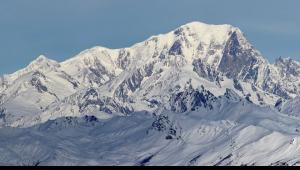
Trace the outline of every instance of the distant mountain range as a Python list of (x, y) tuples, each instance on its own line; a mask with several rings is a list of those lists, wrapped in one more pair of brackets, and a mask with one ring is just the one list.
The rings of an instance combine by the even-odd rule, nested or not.
[(300, 165), (300, 136), (300, 63), (288, 58), (279, 58), (273, 65), (254, 48), (239, 29), (230, 25), (210, 25), (198, 22), (191, 22), (168, 33), (154, 36), (129, 48), (115, 49), (96, 47), (86, 50), (66, 61), (59, 63), (44, 56), (40, 56), (25, 68), (9, 75), (0, 76), (0, 148), (1, 152), (0, 165), (151, 165)]

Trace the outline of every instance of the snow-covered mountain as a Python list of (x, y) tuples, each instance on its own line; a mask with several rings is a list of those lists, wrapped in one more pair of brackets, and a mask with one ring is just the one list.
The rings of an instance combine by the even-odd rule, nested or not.
[[(9, 75), (0, 76), (0, 135), (4, 137), (0, 142), (0, 149), (4, 151), (4, 156), (0, 156), (0, 164), (102, 164), (117, 165), (121, 164), (142, 165), (227, 165), (241, 165), (298, 164), (297, 139), (299, 120), (298, 115), (300, 104), (299, 100), (300, 88), (300, 63), (291, 59), (280, 58), (272, 65), (250, 43), (238, 28), (228, 25), (210, 25), (198, 22), (192, 22), (167, 33), (151, 37), (145, 41), (127, 48), (117, 49), (110, 49), (102, 47), (95, 47), (84, 51), (66, 61), (59, 63), (43, 56), (39, 57), (25, 68)], [(265, 147), (275, 140), (279, 140), (274, 147)], [(91, 148), (81, 149), (83, 145), (91, 145)], [(177, 153), (181, 156), (172, 157), (173, 153)], [(104, 152), (102, 156), (95, 154)], [(61, 144), (57, 139), (63, 139)], [(11, 147), (17, 148), (12, 152)], [(157, 138), (159, 142), (153, 142)], [(44, 141), (50, 141), (43, 145)], [(19, 127), (26, 129), (12, 128)]]
[(53, 102), (58, 101), (76, 92), (80, 88), (80, 83), (75, 79), (70, 76), (62, 70), (60, 64), (52, 60), (48, 59), (44, 56), (39, 56), (36, 60), (29, 64), (26, 68), (16, 72), (10, 75), (5, 75), (2, 79), (3, 84), (0, 98), (1, 102), (1, 106), (0, 107), (5, 108), (6, 112), (5, 120), (8, 122), (12, 122), (21, 119), (38, 114), (44, 110), (47, 106)]
[[(77, 109), (78, 104), (86, 101), (73, 102), (70, 98), (80, 98), (92, 88), (96, 88), (104, 98), (108, 98), (111, 106), (115, 102), (126, 104), (131, 111), (155, 110), (168, 101), (172, 92), (180, 90), (190, 83), (195, 87), (203, 86), (217, 96), (224, 94), (226, 88), (232, 89), (242, 97), (248, 98), (253, 102), (260, 105), (274, 105), (281, 98), (287, 99), (292, 98), (299, 94), (298, 72), (299, 62), (281, 59), (273, 65), (268, 62), (246, 39), (239, 29), (229, 25), (209, 25), (198, 22), (192, 22), (166, 34), (154, 36), (143, 42), (136, 44), (129, 48), (113, 49), (98, 47), (86, 50), (66, 61), (58, 63), (43, 56), (39, 57), (24, 69), (10, 75), (4, 75), (1, 79), (1, 107), (6, 109), (6, 123), (18, 126), (18, 122), (26, 122), (32, 124), (26, 119), (48, 120), (49, 117), (55, 118), (70, 115), (76, 116), (87, 113), (81, 109)], [(99, 105), (94, 107), (88, 112), (97, 112)], [(106, 110), (106, 114), (120, 109)], [(294, 66), (290, 68), (288, 62), (292, 62)]]

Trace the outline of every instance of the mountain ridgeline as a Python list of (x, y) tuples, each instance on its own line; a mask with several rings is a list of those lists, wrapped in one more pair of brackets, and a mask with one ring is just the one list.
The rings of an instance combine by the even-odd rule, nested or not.
[[(275, 64), (270, 64), (247, 40), (238, 28), (228, 25), (209, 25), (198, 22), (193, 22), (182, 26), (171, 32), (165, 34), (154, 36), (129, 48), (117, 49), (110, 49), (102, 47), (96, 47), (84, 51), (72, 58), (61, 63), (49, 59), (44, 56), (40, 56), (27, 67), (12, 74), (2, 76), (0, 80), (0, 102), (2, 110), (1, 114), (4, 124), (14, 126), (22, 126), (28, 124), (34, 124), (64, 116), (81, 116), (88, 113), (97, 113), (98, 117), (110, 117), (115, 114), (120, 115), (145, 110), (151, 112), (168, 105), (173, 105), (186, 99), (178, 96), (175, 101), (171, 96), (175, 93), (187, 93), (186, 86), (197, 88), (201, 87), (207, 90), (215, 96), (225, 95), (226, 89), (230, 89), (237, 93), (241, 98), (246, 98), (257, 105), (266, 106), (274, 106), (279, 100), (283, 101), (297, 97), (300, 92), (300, 63), (290, 59), (279, 58)], [(203, 100), (197, 95), (194, 100)], [(178, 110), (186, 110), (184, 107)]]

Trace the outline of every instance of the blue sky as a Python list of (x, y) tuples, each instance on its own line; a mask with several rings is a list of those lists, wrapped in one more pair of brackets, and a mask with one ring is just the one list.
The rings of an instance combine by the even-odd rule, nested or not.
[(300, 9), (300, 0), (250, 0), (178, 0), (0, 0), (0, 74), (10, 73), (25, 66), (39, 55), (44, 54), (49, 58), (61, 61), (71, 57), (81, 51), (97, 45), (113, 48), (117, 48), (130, 46), (135, 43), (142, 41), (152, 35), (168, 32), (179, 26), (192, 21), (200, 21), (213, 24), (230, 24), (238, 27), (243, 31), (250, 42), (268, 58), (272, 61), (279, 56), (290, 57), (300, 61)]

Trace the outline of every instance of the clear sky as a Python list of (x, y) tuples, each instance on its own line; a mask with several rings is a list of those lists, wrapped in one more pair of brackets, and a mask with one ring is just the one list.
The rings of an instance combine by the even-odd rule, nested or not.
[(290, 57), (300, 61), (300, 0), (0, 0), (0, 74), (10, 73), (25, 66), (39, 55), (43, 54), (50, 58), (58, 61), (62, 61), (73, 56), (79, 52), (94, 46), (103, 46), (111, 48), (129, 47), (133, 44), (144, 40), (152, 35), (168, 32), (183, 24), (193, 21), (199, 21), (212, 24), (230, 24), (239, 27), (254, 46), (261, 51), (263, 55), (272, 61), (279, 56)]

